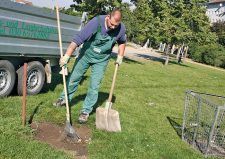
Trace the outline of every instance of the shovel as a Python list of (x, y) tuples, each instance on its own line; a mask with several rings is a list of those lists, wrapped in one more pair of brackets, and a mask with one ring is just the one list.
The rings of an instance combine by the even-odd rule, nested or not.
[[(64, 130), (65, 135), (71, 138), (73, 141), (78, 143), (81, 142), (81, 139), (77, 133), (76, 133), (74, 128), (72, 127), (70, 119), (70, 110), (68, 102), (67, 88), (66, 85), (66, 77), (65, 79), (66, 70), (63, 66), (62, 69), (63, 79), (64, 89), (66, 105), (66, 126)], [(57, 1), (56, 2), (56, 12), (57, 16), (58, 32), (59, 38), (60, 54), (62, 58), (63, 55), (62, 42), (61, 35), (60, 22), (59, 11)]]
[(109, 96), (108, 101), (106, 103), (105, 108), (99, 107), (96, 110), (96, 128), (99, 129), (105, 130), (111, 132), (121, 132), (121, 128), (119, 116), (119, 112), (115, 110), (112, 109), (112, 101), (111, 103), (114, 88), (115, 84), (116, 77), (118, 68), (119, 65), (117, 63), (115, 69), (114, 73), (113, 80)]

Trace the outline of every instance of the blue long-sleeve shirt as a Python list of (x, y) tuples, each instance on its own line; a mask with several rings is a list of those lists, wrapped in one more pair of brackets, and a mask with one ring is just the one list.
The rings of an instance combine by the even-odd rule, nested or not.
[[(106, 30), (105, 25), (105, 19), (106, 15), (101, 15), (99, 16), (100, 20), (101, 21), (99, 21), (97, 17), (95, 17), (87, 23), (84, 27), (80, 32), (80, 33), (73, 38), (72, 41), (78, 45), (78, 46), (85, 42), (89, 39), (91, 38), (91, 37), (96, 31), (98, 27), (99, 23), (100, 23), (101, 27), (101, 31), (102, 35), (108, 35), (108, 31), (110, 31), (111, 30)], [(114, 32), (115, 30), (115, 38), (118, 44), (122, 44), (126, 42), (126, 38), (125, 33), (126, 32), (125, 25), (122, 23), (121, 22), (117, 29), (113, 30)]]

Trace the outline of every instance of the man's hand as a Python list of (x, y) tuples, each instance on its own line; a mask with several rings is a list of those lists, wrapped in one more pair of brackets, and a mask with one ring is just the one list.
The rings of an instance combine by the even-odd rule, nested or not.
[(62, 67), (67, 64), (70, 57), (70, 55), (69, 57), (66, 53), (62, 58), (61, 56), (59, 63), (60, 67)]
[(117, 55), (117, 59), (115, 63), (119, 65), (121, 65), (123, 60), (123, 56), (119, 55)]
[(75, 50), (77, 46), (77, 44), (73, 42), (72, 41), (68, 48), (65, 55), (62, 57), (61, 57), (59, 62), (60, 66), (61, 67), (62, 67), (67, 64), (70, 57)]

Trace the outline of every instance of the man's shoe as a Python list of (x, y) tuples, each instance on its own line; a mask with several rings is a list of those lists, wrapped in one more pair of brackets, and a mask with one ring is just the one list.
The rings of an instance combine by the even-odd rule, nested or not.
[(66, 102), (65, 99), (60, 98), (58, 99), (57, 100), (57, 101), (53, 103), (53, 106), (58, 107), (66, 106)]
[(79, 114), (78, 122), (81, 124), (86, 123), (88, 121), (89, 113), (83, 112), (81, 112), (80, 116)]

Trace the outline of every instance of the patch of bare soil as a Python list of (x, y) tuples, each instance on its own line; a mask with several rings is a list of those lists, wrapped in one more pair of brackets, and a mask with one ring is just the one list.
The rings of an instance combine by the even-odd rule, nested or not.
[(91, 141), (91, 129), (85, 126), (81, 126), (80, 128), (75, 128), (76, 133), (79, 135), (82, 140), (80, 143), (76, 143), (68, 137), (65, 136), (64, 131), (65, 126), (60, 127), (60, 126), (49, 123), (32, 123), (31, 126), (35, 133), (35, 139), (39, 140), (39, 141), (47, 143), (52, 146), (58, 149), (60, 149), (73, 156), (77, 159), (86, 159), (89, 157), (87, 156), (88, 152), (87, 147), (88, 145)]

